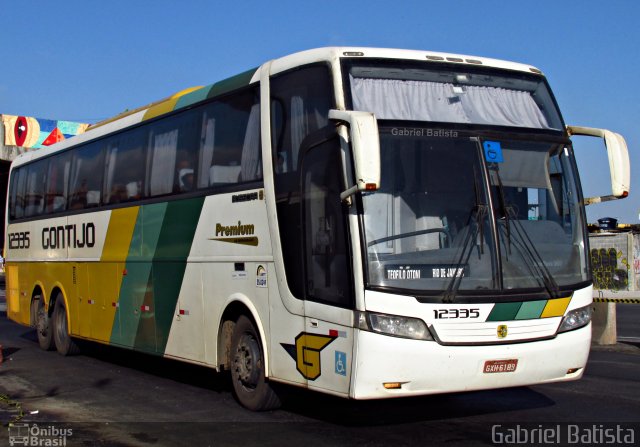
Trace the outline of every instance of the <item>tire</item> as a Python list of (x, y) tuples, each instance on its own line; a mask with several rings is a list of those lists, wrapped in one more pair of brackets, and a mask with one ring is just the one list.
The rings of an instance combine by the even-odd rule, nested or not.
[(54, 341), (52, 327), (52, 322), (49, 316), (42, 296), (40, 295), (34, 299), (32, 306), (36, 306), (35, 315), (35, 326), (39, 345), (41, 349), (46, 351), (53, 350), (55, 346)]
[(79, 347), (69, 334), (66, 309), (64, 299), (60, 293), (56, 297), (52, 321), (53, 323), (53, 336), (56, 348), (60, 355), (66, 356), (78, 354), (80, 351)]
[(280, 399), (265, 378), (264, 353), (259, 336), (252, 322), (246, 316), (242, 315), (237, 320), (231, 340), (231, 377), (235, 396), (241, 405), (252, 411), (265, 411), (280, 407)]

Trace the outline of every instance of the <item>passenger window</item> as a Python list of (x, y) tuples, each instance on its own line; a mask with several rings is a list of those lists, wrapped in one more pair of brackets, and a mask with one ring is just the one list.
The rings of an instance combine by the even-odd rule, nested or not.
[(258, 89), (251, 89), (218, 100), (205, 107), (202, 117), (200, 161), (200, 167), (198, 187), (203, 188), (211, 186), (218, 186), (258, 180), (262, 179), (260, 149), (260, 114)]
[(47, 179), (45, 209), (46, 214), (60, 212), (66, 209), (68, 193), (68, 186), (71, 167), (71, 154), (68, 152), (53, 156), (49, 165)]
[(150, 151), (151, 155), (149, 187), (151, 196), (156, 196), (172, 193), (174, 184), (174, 177), (173, 172), (176, 160), (178, 133), (178, 129), (153, 129), (150, 134)]
[(134, 132), (117, 135), (107, 140), (106, 177), (105, 188), (103, 196), (105, 204), (112, 204), (138, 200), (144, 197), (144, 187), (146, 159), (145, 155), (146, 137), (146, 132), (139, 130)]
[(48, 163), (48, 160), (45, 159), (29, 165), (27, 169), (24, 216), (27, 217), (36, 216), (42, 214), (44, 209), (44, 203), (45, 181)]
[(328, 124), (328, 112), (333, 104), (333, 93), (328, 67), (321, 65), (317, 65), (276, 76), (271, 82), (272, 137), (274, 150), (274, 168), (277, 175), (297, 170), (300, 145), (305, 137)]
[(74, 150), (69, 187), (69, 210), (75, 210), (99, 206), (102, 188), (103, 174), (103, 161), (104, 155), (101, 145), (95, 143), (75, 151)]
[(149, 171), (149, 191), (151, 196), (156, 196), (174, 193), (182, 193), (192, 191), (195, 186), (195, 175), (197, 171), (197, 159), (200, 140), (200, 128), (202, 112), (201, 108), (175, 116), (166, 123), (160, 122), (152, 126), (150, 133), (149, 146), (150, 155)]
[(25, 190), (27, 174), (27, 167), (25, 166), (17, 169), (12, 178), (10, 202), (10, 217), (13, 219), (18, 219), (24, 217), (25, 197)]

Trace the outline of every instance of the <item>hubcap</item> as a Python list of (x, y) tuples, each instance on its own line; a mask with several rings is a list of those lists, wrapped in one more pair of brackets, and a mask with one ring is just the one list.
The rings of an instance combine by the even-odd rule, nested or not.
[(234, 358), (234, 368), (238, 378), (244, 387), (249, 388), (255, 388), (258, 384), (260, 373), (260, 367), (261, 359), (260, 348), (256, 339), (248, 334), (244, 334), (240, 340)]

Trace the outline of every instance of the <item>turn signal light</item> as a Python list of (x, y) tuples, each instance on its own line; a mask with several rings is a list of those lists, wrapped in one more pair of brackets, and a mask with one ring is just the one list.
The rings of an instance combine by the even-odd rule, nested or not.
[(403, 383), (399, 382), (386, 382), (388, 383), (383, 383), (384, 388), (387, 389), (401, 389)]

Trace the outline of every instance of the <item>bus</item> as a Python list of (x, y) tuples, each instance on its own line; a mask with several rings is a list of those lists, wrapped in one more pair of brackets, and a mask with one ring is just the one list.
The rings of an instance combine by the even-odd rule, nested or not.
[[(310, 50), (283, 57), (208, 86), (194, 88), (89, 127), (86, 133), (17, 158), (11, 167), (5, 240), (8, 318), (36, 328), (40, 348), (68, 355), (78, 352), (81, 339), (162, 356), (229, 372), (238, 403), (251, 410), (275, 409), (280, 403), (277, 383), (287, 384), (353, 399), (375, 399), (509, 387), (580, 379), (590, 350), (592, 285), (584, 205), (628, 196), (630, 181), (629, 159), (625, 139), (610, 130), (566, 126), (542, 71), (532, 66), (478, 57), (409, 50), (334, 47)], [(572, 135), (589, 135), (604, 141), (610, 165), (612, 194), (585, 199), (582, 194), (572, 143)]]

